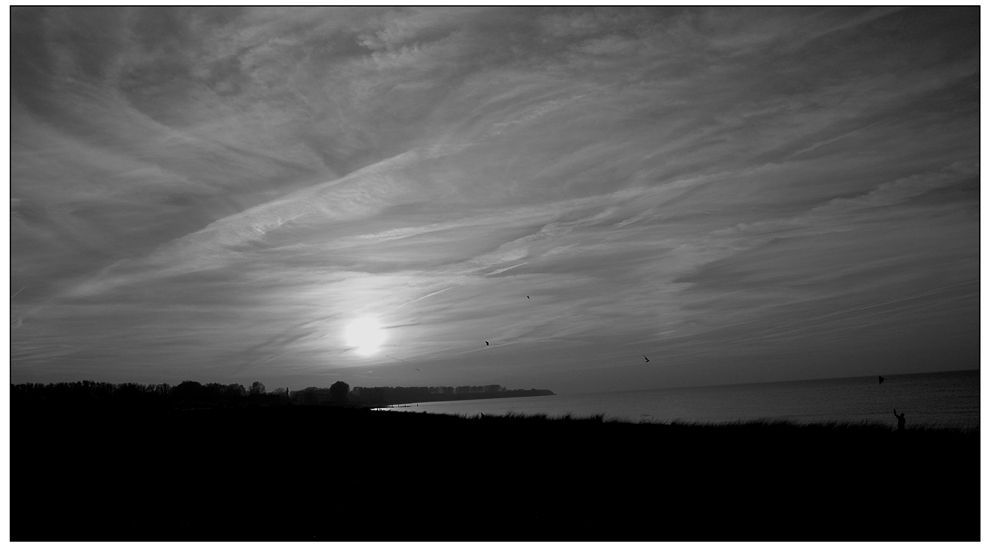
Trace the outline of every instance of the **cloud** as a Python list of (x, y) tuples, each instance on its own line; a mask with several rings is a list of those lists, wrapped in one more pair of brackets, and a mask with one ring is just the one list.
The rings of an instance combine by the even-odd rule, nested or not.
[[(694, 367), (746, 376), (745, 368), (769, 355), (791, 356), (806, 378), (831, 372), (820, 356), (828, 337), (849, 341), (861, 367), (877, 350), (863, 341), (871, 336), (896, 354), (896, 338), (965, 340), (978, 264), (978, 25), (971, 9), (897, 8), (447, 8), (18, 8), (12, 11), (11, 192), (11, 284), (30, 287), (12, 299), (14, 378), (48, 378), (102, 374), (109, 380), (267, 377), (298, 389), (334, 376), (403, 385), (402, 363), (354, 356), (338, 335), (355, 315), (373, 315), (388, 327), (387, 354), (405, 360), (429, 359), (437, 377), (492, 384), (553, 376), (572, 386), (594, 376), (618, 387), (707, 380)], [(632, 373), (623, 358), (647, 352), (681, 372)], [(480, 351), (478, 341), (491, 341), (496, 351)]]
[(787, 232), (793, 232), (793, 235), (806, 235), (808, 231), (831, 230), (845, 230), (850, 229), (851, 216), (860, 214), (865, 210), (891, 206), (928, 192), (934, 191), (979, 175), (979, 162), (971, 160), (956, 162), (944, 169), (938, 171), (917, 174), (893, 181), (885, 182), (868, 192), (852, 198), (836, 198), (813, 208), (801, 215), (785, 219), (763, 220), (713, 232), (713, 237), (730, 236), (743, 233), (752, 234), (773, 234), (773, 238), (787, 237)]
[[(171, 276), (219, 267), (237, 260), (238, 251), (263, 240), (271, 233), (289, 223), (302, 222), (328, 223), (350, 221), (366, 217), (404, 199), (421, 199), (415, 188), (403, 187), (396, 182), (397, 172), (424, 157), (419, 152), (409, 152), (358, 171), (341, 179), (297, 191), (284, 197), (217, 221), (196, 232), (163, 245), (145, 259), (118, 262), (102, 272), (96, 281), (87, 283), (75, 289), (74, 294), (91, 294), (123, 282), (145, 281), (163, 276)], [(135, 272), (119, 276), (114, 274), (116, 270)]]

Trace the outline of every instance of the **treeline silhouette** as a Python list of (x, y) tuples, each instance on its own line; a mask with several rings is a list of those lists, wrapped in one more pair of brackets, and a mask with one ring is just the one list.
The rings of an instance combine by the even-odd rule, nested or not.
[(36, 407), (90, 409), (129, 407), (133, 408), (154, 409), (219, 407), (226, 408), (285, 404), (287, 392), (284, 388), (269, 393), (261, 382), (255, 382), (248, 387), (239, 384), (201, 383), (193, 381), (184, 381), (174, 386), (166, 383), (145, 385), (134, 383), (115, 384), (106, 382), (82, 381), (47, 384), (33, 383), (11, 385), (11, 405), (13, 410)]
[(424, 402), (506, 397), (553, 395), (553, 391), (542, 389), (507, 389), (499, 385), (444, 387), (352, 387), (339, 380), (327, 388), (313, 387), (292, 391), (287, 388), (278, 388), (269, 392), (264, 384), (257, 381), (246, 387), (240, 384), (202, 383), (194, 381), (184, 381), (174, 386), (166, 383), (145, 385), (134, 383), (115, 384), (106, 382), (81, 381), (66, 383), (31, 383), (11, 385), (11, 401), (14, 408), (41, 407), (64, 408), (120, 408), (124, 407), (150, 409), (193, 408), (237, 408), (263, 406), (302, 405), (319, 405), (373, 407)]

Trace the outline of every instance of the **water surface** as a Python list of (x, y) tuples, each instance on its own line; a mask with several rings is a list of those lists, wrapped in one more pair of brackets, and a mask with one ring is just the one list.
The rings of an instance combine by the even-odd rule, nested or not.
[(906, 414), (907, 425), (966, 428), (979, 427), (979, 370), (954, 372), (889, 375), (881, 386), (876, 376), (866, 377), (620, 392), (423, 403), (390, 408), (396, 411), (426, 412), (472, 416), (481, 413), (492, 415), (515, 413), (581, 417), (602, 414), (607, 418), (638, 421), (719, 423), (760, 419), (784, 419), (799, 423), (827, 422), (832, 421), (859, 423), (864, 421), (896, 424), (893, 409)]

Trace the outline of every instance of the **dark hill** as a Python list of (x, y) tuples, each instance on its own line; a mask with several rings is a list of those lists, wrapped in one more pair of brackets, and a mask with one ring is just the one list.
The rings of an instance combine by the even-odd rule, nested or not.
[(898, 433), (885, 426), (795, 425), (770, 421), (733, 425), (637, 424), (594, 419), (553, 419), (517, 416), (476, 418), (325, 407), (284, 406), (234, 409), (122, 412), (11, 412), (11, 540), (24, 541), (646, 541), (979, 541), (979, 432), (916, 429)]

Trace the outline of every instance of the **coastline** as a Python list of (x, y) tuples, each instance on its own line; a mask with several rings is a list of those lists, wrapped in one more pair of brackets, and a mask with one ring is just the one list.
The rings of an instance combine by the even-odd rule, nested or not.
[(952, 373), (893, 375), (880, 387), (875, 378), (845, 378), (752, 384), (576, 394), (563, 394), (553, 397), (432, 403), (424, 403), (417, 407), (396, 407), (396, 411), (420, 411), (471, 416), (478, 414), (497, 415), (509, 412), (532, 414), (587, 416), (603, 414), (607, 417), (635, 421), (703, 423), (726, 423), (766, 419), (780, 419), (809, 424), (836, 421), (855, 423), (880, 422), (893, 427), (897, 424), (891, 408), (907, 412), (907, 423), (911, 426), (971, 428), (980, 426), (980, 389), (978, 372), (967, 371), (962, 374)]

